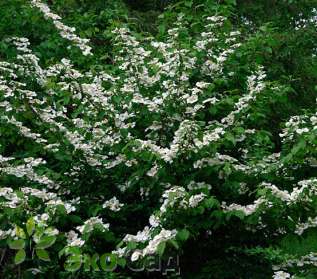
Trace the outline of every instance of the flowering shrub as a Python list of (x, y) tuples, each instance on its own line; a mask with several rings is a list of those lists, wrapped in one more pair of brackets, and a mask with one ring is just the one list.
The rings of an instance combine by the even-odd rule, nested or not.
[[(0, 171), (1, 175), (0, 202), (0, 235), (5, 278), (19, 265), (26, 276), (31, 274), (44, 277), (52, 271), (58, 272), (59, 279), (72, 273), (83, 274), (83, 270), (66, 256), (73, 255), (78, 263), (83, 263), (85, 254), (109, 253), (115, 257), (119, 267), (109, 276), (128, 276), (127, 263), (146, 264), (149, 256), (158, 255), (165, 257), (177, 254), (181, 257), (200, 257), (198, 278), (307, 278), (316, 272), (316, 213), (317, 179), (316, 175), (317, 135), (317, 117), (316, 104), (278, 123), (271, 120), (276, 110), (286, 106), (289, 90), (288, 85), (272, 80), (267, 76), (265, 67), (256, 63), (242, 64), (248, 42), (239, 31), (234, 30), (227, 18), (220, 15), (211, 15), (203, 19), (204, 27), (199, 34), (191, 32), (191, 27), (184, 14), (179, 14), (176, 23), (160, 38), (139, 36), (123, 26), (113, 29), (111, 35), (113, 50), (112, 64), (101, 70), (94, 68), (87, 71), (76, 67), (75, 62), (65, 58), (58, 63), (43, 67), (27, 38), (11, 37), (4, 42), (11, 53), (0, 64), (0, 134)], [(53, 24), (63, 38), (79, 49), (84, 57), (95, 55), (89, 41), (78, 36), (75, 29), (65, 25), (61, 17), (52, 12), (44, 2), (33, 0), (28, 3)], [(184, 277), (192, 273), (184, 267)], [(230, 270), (225, 266), (236, 266)], [(251, 269), (252, 262), (257, 270)]]

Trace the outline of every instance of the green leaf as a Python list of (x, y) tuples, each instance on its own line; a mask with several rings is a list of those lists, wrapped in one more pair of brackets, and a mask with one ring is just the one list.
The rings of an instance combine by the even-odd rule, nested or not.
[(233, 215), (238, 217), (238, 218), (242, 220), (243, 218), (244, 220), (245, 214), (243, 211), (237, 210), (233, 212)]
[(191, 0), (186, 0), (185, 2), (185, 6), (190, 7), (192, 7), (193, 3), (193, 1)]
[(236, 5), (236, 0), (226, 0), (225, 2), (230, 5)]
[(212, 198), (205, 199), (204, 203), (207, 209), (208, 208), (212, 208), (217, 206), (217, 202), (214, 198), (210, 197)]
[(188, 230), (186, 229), (182, 229), (182, 230), (178, 232), (177, 237), (182, 241), (186, 241), (188, 239), (190, 234)]
[(26, 223), (26, 227), (28, 235), (31, 236), (33, 233), (35, 229), (35, 222), (33, 217), (31, 217), (31, 219), (30, 217)]
[(79, 270), (81, 268), (82, 264), (82, 255), (70, 255), (67, 259), (64, 265), (65, 270), (69, 271), (70, 272), (75, 272)]
[(226, 133), (225, 136), (226, 140), (227, 140), (233, 144), (234, 146), (236, 143), (236, 141), (232, 133)]
[(26, 254), (24, 249), (20, 249), (16, 254), (14, 259), (14, 263), (17, 265), (22, 263), (25, 259), (26, 258)]
[(158, 246), (156, 251), (160, 257), (161, 256), (165, 253), (164, 252), (166, 247), (166, 242), (161, 242)]
[(59, 259), (60, 258), (64, 255), (73, 254), (81, 255), (81, 251), (79, 247), (75, 247), (67, 246), (69, 247), (64, 247), (63, 249), (58, 252)]
[(45, 250), (43, 249), (36, 249), (36, 254), (38, 257), (40, 259), (44, 261), (50, 261), (49, 253)]
[(169, 241), (171, 242), (170, 243), (178, 250), (180, 248), (177, 242), (173, 239)]
[(126, 265), (126, 260), (123, 258), (118, 258), (117, 261), (118, 265), (122, 267), (125, 267)]
[(56, 237), (54, 236), (45, 236), (41, 237), (41, 238), (37, 244), (35, 248), (38, 249), (44, 249), (48, 248), (54, 244), (56, 240)]
[(17, 240), (9, 241), (8, 244), (10, 248), (10, 249), (19, 250), (24, 248), (25, 246), (25, 241), (23, 239), (19, 239)]
[(305, 140), (301, 140), (298, 144), (293, 147), (291, 151), (292, 154), (295, 155), (300, 151), (306, 148), (306, 142)]
[(135, 242), (128, 242), (127, 244), (127, 248), (131, 250), (135, 249), (136, 247), (137, 246)]
[(24, 231), (21, 227), (17, 226), (15, 228), (16, 237), (17, 235), (19, 238), (26, 239), (26, 235)]

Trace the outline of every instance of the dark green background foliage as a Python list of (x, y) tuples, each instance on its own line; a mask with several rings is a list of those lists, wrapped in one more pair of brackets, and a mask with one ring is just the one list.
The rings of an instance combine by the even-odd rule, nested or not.
[[(232, 67), (244, 76), (247, 71), (257, 64), (263, 65), (268, 75), (268, 79), (284, 85), (284, 93), (277, 97), (263, 101), (267, 107), (258, 109), (257, 119), (253, 122), (270, 131), (270, 135), (263, 134), (257, 143), (267, 147), (269, 151), (280, 151), (281, 142), (278, 135), (281, 131), (281, 124), (291, 116), (305, 109), (309, 112), (314, 109), (317, 89), (317, 40), (316, 23), (309, 23), (303, 28), (297, 29), (295, 23), (298, 19), (311, 19), (313, 8), (317, 8), (317, 0), (231, 0), (217, 1), (187, 0), (183, 1), (171, 0), (52, 0), (46, 1), (54, 12), (61, 16), (65, 24), (76, 27), (77, 34), (91, 40), (94, 56), (90, 57), (82, 57), (76, 47), (68, 48), (69, 42), (61, 38), (52, 24), (43, 18), (42, 14), (29, 6), (25, 0), (0, 0), (0, 60), (10, 61), (15, 55), (14, 49), (7, 44), (5, 38), (14, 36), (30, 38), (31, 47), (43, 66), (51, 65), (68, 56), (79, 69), (91, 71), (109, 69), (113, 66), (114, 48), (110, 31), (115, 27), (125, 24), (138, 36), (150, 35), (162, 38), (168, 28), (172, 26), (180, 12), (184, 13), (190, 27), (188, 32), (194, 35), (201, 31), (204, 17), (216, 14), (227, 15), (234, 29), (241, 31), (244, 44), (237, 52), (228, 67)], [(248, 243), (252, 248), (268, 242), (255, 234), (251, 240), (248, 235), (239, 234), (239, 216), (232, 216), (231, 227), (227, 227), (210, 236), (199, 232), (185, 244), (180, 255), (180, 267), (182, 271), (182, 278), (247, 279), (269, 279), (272, 275), (270, 256), (275, 257), (274, 252), (268, 250), (263, 258), (258, 255), (265, 252), (250, 248), (249, 254), (235, 250), (227, 257), (231, 247)], [(153, 208), (158, 207), (155, 199), (143, 203), (139, 200), (135, 201), (133, 195), (127, 195), (124, 200), (132, 206), (126, 209), (124, 217), (113, 217), (110, 221), (115, 234), (125, 231), (135, 233), (144, 227)], [(94, 206), (93, 198), (102, 195), (110, 195), (104, 189), (92, 186), (104, 183), (104, 180), (96, 181), (95, 169), (91, 168), (86, 170), (73, 192), (87, 200), (82, 209), (83, 219), (96, 213), (100, 208)], [(23, 152), (33, 154), (39, 153), (32, 144), (17, 138), (13, 131), (3, 131), (0, 126), (0, 151), (7, 154)], [(131, 274), (123, 270), (122, 275), (95, 273), (82, 273), (73, 278), (161, 278), (161, 273), (137, 273)], [(66, 152), (61, 160), (65, 165), (51, 165), (51, 176), (58, 179), (59, 175), (68, 169), (71, 159)], [(92, 245), (100, 253), (118, 241), (110, 232), (108, 238)], [(53, 273), (61, 270), (59, 266), (54, 266), (45, 278), (72, 278), (67, 274), (59, 273), (58, 277)], [(70, 222), (76, 225), (76, 216), (67, 216), (61, 222), (65, 227)], [(175, 183), (186, 175), (180, 170), (169, 170), (168, 174), (177, 173)], [(113, 173), (107, 182), (120, 180), (120, 174)], [(12, 278), (4, 267), (0, 274), (1, 278)], [(299, 240), (283, 239), (284, 248)], [(239, 77), (231, 82), (237, 86), (243, 84)], [(186, 216), (179, 216), (179, 222), (186, 222)], [(269, 118), (261, 118), (261, 113), (269, 114)], [(305, 170), (301, 170), (297, 177), (304, 176)], [(90, 179), (95, 182), (91, 186), (86, 184)], [(46, 157), (50, 165), (55, 159)], [(10, 264), (5, 258), (1, 265)], [(308, 235), (308, 246), (313, 244)], [(44, 278), (31, 275), (27, 278)], [(204, 227), (204, 217), (199, 226)], [(272, 212), (272, 223), (276, 221)], [(225, 196), (225, 192), (218, 195)], [(229, 188), (234, 186), (224, 185)], [(304, 244), (299, 246), (304, 249)]]

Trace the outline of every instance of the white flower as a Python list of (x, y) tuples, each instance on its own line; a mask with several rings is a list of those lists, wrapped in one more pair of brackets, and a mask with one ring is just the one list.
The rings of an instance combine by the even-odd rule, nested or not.
[(154, 165), (147, 173), (148, 176), (153, 177), (155, 176), (158, 171), (158, 166), (156, 165)]
[(314, 126), (315, 125), (317, 124), (317, 116), (313, 116), (310, 118), (310, 120)]
[(96, 227), (102, 230), (102, 231), (106, 231), (109, 230), (110, 225), (108, 224), (104, 224), (101, 218), (95, 217), (91, 217), (90, 219), (86, 220), (82, 226), (77, 226), (76, 228), (81, 234), (86, 233), (88, 233), (94, 230)]
[(51, 207), (55, 210), (58, 205), (63, 205), (67, 213), (68, 213), (72, 212), (76, 210), (74, 206), (70, 203), (66, 202), (64, 202), (60, 199), (56, 199), (58, 200), (50, 200), (45, 204), (50, 207)]
[(45, 214), (42, 214), (40, 218), (42, 219), (40, 220), (47, 221), (49, 219), (49, 215), (47, 213), (43, 213)]
[(189, 97), (188, 97), (186, 101), (188, 102), (186, 103), (192, 104), (198, 101), (198, 96), (194, 94), (192, 95)]
[(127, 249), (127, 247), (122, 247), (124, 248), (117, 248), (116, 250), (112, 251), (112, 254), (114, 254), (118, 256), (119, 257), (124, 257), (126, 253)]
[(300, 128), (296, 130), (296, 133), (301, 134), (309, 132), (309, 129), (307, 128), (301, 128), (300, 130)]
[(224, 211), (232, 211), (236, 210), (241, 211), (247, 216), (252, 214), (258, 209), (260, 205), (266, 202), (266, 200), (262, 197), (256, 200), (255, 200), (253, 204), (245, 205), (245, 206), (233, 203), (228, 206), (224, 203), (222, 205), (222, 209), (223, 207)]
[(3, 239), (4, 239), (9, 235), (11, 234), (11, 230), (5, 231), (4, 231), (0, 229), (0, 240)]
[(75, 246), (80, 247), (84, 245), (85, 241), (78, 237), (78, 234), (72, 230), (70, 231), (66, 234), (67, 238), (68, 245), (71, 246)]
[(149, 227), (146, 226), (143, 230), (138, 232), (137, 235), (134, 235), (128, 234), (124, 237), (123, 241), (126, 242), (146, 242), (150, 237), (150, 231)]
[(116, 212), (121, 210), (121, 208), (125, 205), (121, 203), (120, 203), (118, 199), (114, 196), (114, 197), (107, 201), (103, 204), (103, 208), (109, 208), (111, 210)]
[(151, 215), (149, 219), (149, 222), (152, 227), (158, 227), (160, 223), (160, 221), (159, 217), (152, 215)]
[(189, 206), (191, 207), (195, 207), (207, 196), (203, 193), (199, 193), (201, 194), (194, 195), (190, 197), (189, 202)]
[(138, 251), (137, 251), (133, 252), (133, 253), (131, 257), (131, 261), (136, 261), (142, 256), (142, 252)]
[(168, 230), (162, 229), (159, 234), (155, 235), (153, 239), (150, 240), (148, 244), (143, 250), (143, 256), (148, 255), (154, 254), (157, 250), (158, 247), (160, 243), (164, 242), (173, 238), (176, 236), (177, 232), (176, 230)]
[(274, 273), (273, 278), (274, 279), (286, 279), (290, 278), (290, 274), (283, 271), (278, 271)]

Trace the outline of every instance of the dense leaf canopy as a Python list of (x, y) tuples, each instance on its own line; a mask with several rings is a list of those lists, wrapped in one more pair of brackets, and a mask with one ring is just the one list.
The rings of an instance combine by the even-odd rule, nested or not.
[(0, 278), (142, 278), (285, 279), (317, 278), (317, 0), (183, 0), (94, 0), (0, 0)]

